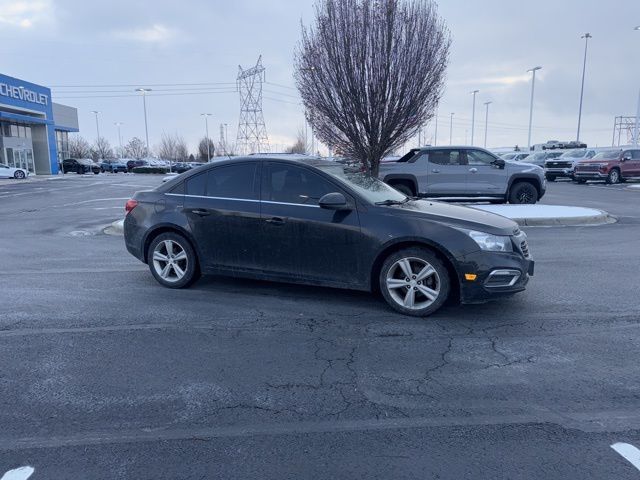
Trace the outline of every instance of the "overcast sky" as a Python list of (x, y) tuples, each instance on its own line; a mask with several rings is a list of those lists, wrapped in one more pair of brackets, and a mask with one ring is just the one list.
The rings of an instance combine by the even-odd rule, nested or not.
[[(133, 136), (144, 138), (143, 102), (133, 91), (134, 86), (150, 86), (155, 90), (148, 98), (150, 144), (157, 144), (163, 132), (183, 134), (193, 152), (206, 127), (200, 113), (212, 113), (209, 123), (210, 136), (218, 140), (220, 123), (228, 124), (229, 141), (235, 140), (240, 102), (234, 86), (239, 64), (248, 69), (262, 55), (266, 73), (264, 112), (267, 129), (274, 150), (291, 143), (304, 120), (292, 77), (293, 50), (300, 34), (300, 22), (312, 22), (313, 1), (293, 0), (156, 0), (152, 1), (24, 0), (0, 0), (0, 72), (53, 88), (53, 101), (78, 107), (81, 132), (90, 142), (97, 136), (92, 110), (99, 110), (101, 134), (117, 145), (116, 121), (121, 121), (124, 141)], [(474, 144), (482, 145), (484, 137), (484, 102), (491, 100), (487, 146), (526, 145), (531, 83), (526, 70), (537, 65), (543, 66), (536, 79), (533, 143), (554, 139), (575, 139), (584, 43), (580, 36), (589, 31), (593, 36), (589, 47), (581, 139), (594, 146), (611, 144), (614, 115), (634, 115), (640, 86), (640, 32), (632, 29), (640, 23), (640, 0), (587, 1), (583, 0), (484, 0), (480, 2), (452, 0), (439, 2), (439, 12), (449, 26), (453, 40), (446, 90), (439, 109), (438, 144), (449, 144), (449, 113), (454, 112), (453, 143), (471, 142), (472, 90), (478, 89)], [(433, 142), (434, 125), (427, 126), (426, 140)]]

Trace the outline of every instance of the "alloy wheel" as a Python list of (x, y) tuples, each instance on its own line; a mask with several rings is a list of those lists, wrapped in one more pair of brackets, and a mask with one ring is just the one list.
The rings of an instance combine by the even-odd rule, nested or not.
[(391, 298), (400, 306), (414, 310), (424, 309), (434, 303), (439, 298), (441, 287), (441, 282), (438, 273), (430, 263), (422, 259), (414, 257), (407, 257), (397, 261), (389, 268), (386, 278), (386, 287)]
[(171, 240), (164, 240), (157, 244), (153, 252), (153, 265), (156, 272), (163, 280), (172, 283), (180, 281), (184, 277), (187, 272), (188, 266), (188, 257), (183, 247), (178, 242)]

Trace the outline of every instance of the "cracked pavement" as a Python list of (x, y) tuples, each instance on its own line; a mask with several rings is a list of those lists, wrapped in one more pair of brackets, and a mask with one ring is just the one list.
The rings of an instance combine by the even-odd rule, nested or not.
[[(638, 474), (607, 447), (614, 441), (640, 442), (639, 321), (637, 268), (640, 215), (632, 205), (639, 193), (613, 189), (596, 189), (564, 183), (551, 184), (545, 203), (598, 206), (621, 218), (619, 223), (602, 227), (526, 228), (537, 269), (526, 293), (486, 305), (448, 306), (428, 320), (403, 317), (387, 309), (382, 300), (365, 293), (233, 279), (205, 277), (189, 290), (161, 289), (143, 265), (126, 253), (121, 238), (101, 234), (101, 229), (122, 214), (123, 198), (159, 179), (132, 175), (103, 175), (1, 187), (3, 244), (12, 254), (3, 256), (0, 313), (0, 472), (26, 463), (35, 467), (34, 479), (103, 478), (582, 478), (638, 478)], [(104, 199), (87, 205), (78, 203), (91, 198)]]

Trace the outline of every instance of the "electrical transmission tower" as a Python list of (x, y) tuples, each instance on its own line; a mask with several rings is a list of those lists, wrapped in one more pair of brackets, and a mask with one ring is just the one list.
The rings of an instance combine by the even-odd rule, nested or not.
[(265, 77), (264, 73), (265, 69), (262, 65), (260, 56), (255, 66), (246, 70), (239, 66), (239, 71), (237, 79), (237, 86), (240, 96), (240, 116), (237, 137), (237, 146), (238, 154), (246, 154), (260, 152), (269, 152), (269, 147), (268, 138), (265, 125), (262, 107), (262, 87)]
[(618, 146), (626, 144), (630, 145), (634, 143), (634, 130), (636, 118), (635, 116), (615, 116), (612, 145), (613, 146)]

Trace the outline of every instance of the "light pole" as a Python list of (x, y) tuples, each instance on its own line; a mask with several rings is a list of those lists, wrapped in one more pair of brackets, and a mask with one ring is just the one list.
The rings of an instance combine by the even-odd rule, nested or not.
[(450, 115), (450, 145), (452, 145), (452, 140), (453, 122), (453, 117), (455, 113), (453, 111)]
[(480, 90), (475, 90), (471, 92), (470, 92), (473, 96), (472, 118), (471, 133), (471, 145), (475, 144), (474, 143), (474, 130), (475, 116), (475, 112), (476, 96), (479, 91)]
[(531, 150), (531, 134), (532, 126), (533, 104), (534, 97), (535, 81), (536, 71), (537, 71), (543, 68), (541, 66), (537, 66), (527, 71), (532, 73), (532, 86), (531, 90), (530, 109), (529, 121), (528, 134), (528, 149)]
[(488, 121), (489, 109), (489, 105), (493, 102), (489, 101), (486, 101), (488, 102), (484, 102), (485, 107), (486, 107), (485, 118), (485, 122), (484, 143), (484, 148), (486, 148), (487, 144)]
[(436, 108), (435, 120), (435, 124), (434, 141), (434, 146), (437, 146), (437, 142), (438, 126), (438, 111)]
[(144, 116), (145, 126), (145, 133), (146, 141), (147, 155), (149, 155), (149, 146), (148, 125), (147, 118), (146, 99), (146, 95), (147, 93), (152, 91), (152, 89), (148, 88), (138, 88), (134, 90), (142, 93), (143, 101)]
[(209, 131), (208, 130), (208, 117), (213, 115), (210, 113), (201, 113), (200, 115), (204, 117), (205, 121), (206, 140), (207, 144), (207, 163), (209, 163), (211, 158), (210, 151)]
[(227, 155), (228, 147), (228, 124), (226, 123), (224, 123), (224, 151), (225, 155)]
[(582, 113), (583, 99), (584, 87), (586, 67), (587, 54), (588, 44), (588, 40), (593, 36), (589, 33), (585, 33), (581, 38), (585, 38), (585, 43), (584, 56), (582, 76), (581, 85), (581, 89), (579, 107), (578, 123), (576, 141), (580, 142), (581, 115)]
[(123, 158), (123, 149), (122, 145), (121, 128), (120, 128), (123, 123), (124, 122), (114, 122), (114, 125), (117, 126), (119, 143), (120, 149), (120, 157)]
[[(637, 146), (639, 143), (639, 137), (638, 139), (640, 132), (639, 128), (640, 122), (640, 92), (639, 90), (637, 109), (634, 128), (634, 146)], [(634, 28), (635, 31), (640, 31), (640, 25), (635, 27)]]
[(97, 134), (97, 139), (101, 138), (100, 137), (99, 124), (98, 116), (100, 112), (101, 111), (98, 111), (94, 110), (90, 112), (95, 115), (96, 128)]

